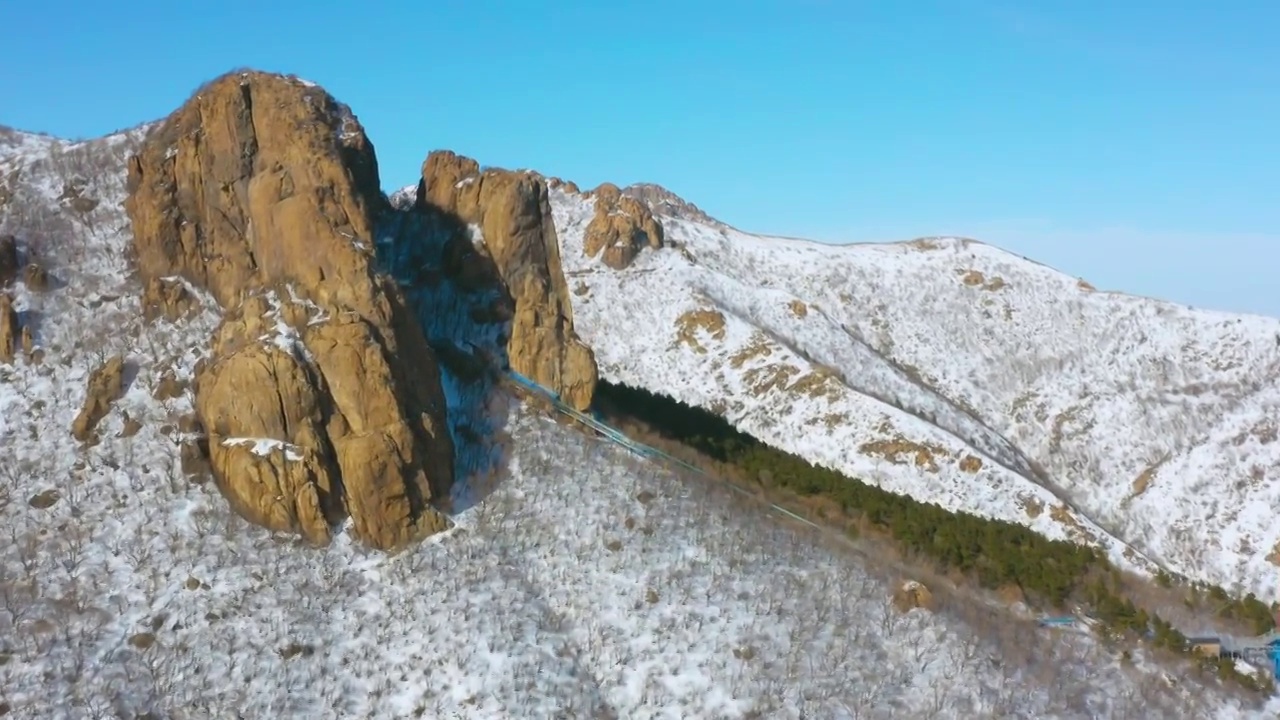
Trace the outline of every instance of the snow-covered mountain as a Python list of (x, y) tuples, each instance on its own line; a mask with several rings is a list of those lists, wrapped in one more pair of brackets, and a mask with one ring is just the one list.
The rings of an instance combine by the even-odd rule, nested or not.
[[(507, 452), (495, 489), (455, 504), (451, 529), (394, 555), (368, 551), (342, 531), (320, 551), (240, 520), (213, 484), (188, 471), (194, 377), (222, 314), (214, 298), (190, 285), (192, 311), (179, 322), (145, 317), (124, 202), (128, 161), (150, 126), (83, 143), (0, 129), (0, 234), (18, 237), (21, 265), (38, 265), (2, 287), (25, 334), (12, 361), (0, 365), (0, 715), (19, 718), (156, 717), (832, 717), (1275, 717), (1278, 700), (1264, 707), (1194, 673), (1174, 677), (1168, 661), (1138, 648), (1126, 656), (1087, 633), (1048, 632), (967, 595), (942, 596), (935, 609), (896, 610), (890, 598), (906, 578), (900, 568), (852, 555), (717, 487), (627, 455), (502, 395), (488, 406)], [(1204, 313), (1143, 299), (1094, 292), (1043, 267), (974, 242), (938, 239), (901, 245), (834, 247), (740, 233), (654, 185), (621, 190), (651, 206), (663, 226), (666, 248), (645, 250), (624, 270), (609, 268), (582, 250), (596, 199), (557, 183), (550, 198), (577, 331), (595, 352), (604, 378), (655, 390), (716, 411), (767, 442), (899, 492), (1101, 546), (1127, 567), (1163, 566), (1272, 597), (1275, 573), (1265, 557), (1280, 535), (1260, 516), (1275, 504), (1266, 372), (1279, 357), (1276, 321)], [(119, 354), (123, 392), (104, 412), (91, 443), (72, 437), (93, 371)], [(400, 208), (414, 204), (415, 187), (389, 198)]]
[[(0, 709), (12, 718), (172, 717), (511, 717), (941, 717), (1087, 717), (1161, 708), (1168, 718), (1185, 711), (1249, 718), (1258, 712), (1220, 692), (1172, 681), (1158, 665), (1125, 663), (1087, 634), (1052, 635), (993, 616), (990, 608), (956, 600), (937, 613), (894, 610), (890, 597), (899, 578), (789, 527), (717, 487), (678, 477), (515, 405), (500, 410), (514, 449), (497, 492), (454, 516), (457, 527), (397, 556), (364, 551), (343, 534), (322, 552), (241, 521), (210, 484), (192, 484), (182, 469), (183, 418), (193, 410), (188, 385), (217, 320), (216, 304), (207, 296), (183, 323), (145, 321), (129, 259), (130, 229), (122, 211), (125, 160), (146, 129), (77, 144), (24, 134), (0, 150), (0, 177), (7, 177), (0, 229), (31, 240), (23, 259), (42, 262), (53, 279), (48, 288), (8, 287), (24, 326), (36, 328), (30, 356), (0, 367), (0, 527)], [(68, 431), (83, 401), (85, 379), (105, 355), (127, 359), (127, 390), (99, 425), (97, 444), (81, 444)], [(65, 194), (78, 186), (78, 210)]]
[(723, 414), (734, 424), (766, 442), (883, 487), (953, 509), (1024, 524), (1050, 537), (1097, 543), (1123, 566), (1145, 568), (1151, 560), (1174, 572), (1275, 600), (1280, 589), (1280, 443), (1276, 442), (1280, 419), (1280, 320), (1199, 310), (1161, 301), (1096, 290), (1083, 281), (980, 242), (958, 238), (929, 238), (894, 244), (832, 245), (753, 235), (726, 226), (663, 215), (667, 203), (653, 203), (670, 247), (642, 252), (626, 269), (615, 269), (584, 253), (583, 234), (593, 215), (595, 196), (558, 187), (552, 197), (578, 331), (597, 352), (604, 378), (666, 394)]

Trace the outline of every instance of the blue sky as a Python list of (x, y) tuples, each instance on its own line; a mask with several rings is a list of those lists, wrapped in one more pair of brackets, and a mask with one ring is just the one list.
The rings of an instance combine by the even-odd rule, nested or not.
[(66, 136), (93, 136), (169, 113), (201, 82), (239, 65), (292, 73), (320, 83), (357, 112), (377, 149), (387, 189), (413, 182), (425, 153), (442, 146), (474, 156), (484, 164), (533, 168), (589, 186), (602, 182), (657, 181), (742, 229), (840, 242), (957, 234), (985, 240), (1085, 278), (1100, 287), (1163, 297), (1198, 306), (1280, 315), (1280, 86), (1279, 5), (1262, 1), (918, 0), (911, 2), (828, 0), (633, 2), (494, 0), (356, 3), (221, 0), (214, 3), (134, 1), (128, 5), (48, 0), (0, 3), (0, 122)]

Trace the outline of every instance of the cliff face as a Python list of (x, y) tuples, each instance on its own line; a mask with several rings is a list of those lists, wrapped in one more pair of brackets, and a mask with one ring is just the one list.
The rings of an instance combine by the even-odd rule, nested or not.
[(374, 225), (385, 208), (373, 148), (351, 111), (314, 85), (264, 73), (237, 73), (214, 80), (154, 130), (129, 164), (127, 212), (133, 227), (138, 266), (147, 292), (143, 304), (176, 319), (180, 314), (173, 298), (176, 275), (211, 293), (226, 311), (208, 359), (196, 376), (196, 407), (208, 437), (209, 459), (221, 491), (245, 518), (273, 529), (298, 532), (315, 543), (327, 542), (333, 525), (349, 515), (357, 538), (374, 547), (393, 548), (448, 525), (433, 505), (446, 500), (453, 476), (453, 453), (437, 362), (395, 283), (374, 271)]
[(446, 151), (431, 152), (424, 164), (416, 202), (417, 212), (443, 214), (479, 228), (484, 240), (472, 253), (470, 240), (459, 238), (457, 243), (466, 245), (467, 252), (457, 253), (463, 267), (455, 268), (455, 274), (472, 282), (501, 282), (512, 303), (510, 332), (506, 345), (509, 364), (516, 371), (558, 392), (567, 403), (584, 410), (589, 406), (599, 376), (593, 351), (577, 337), (545, 180), (534, 173), (489, 169), (481, 172), (477, 161)]

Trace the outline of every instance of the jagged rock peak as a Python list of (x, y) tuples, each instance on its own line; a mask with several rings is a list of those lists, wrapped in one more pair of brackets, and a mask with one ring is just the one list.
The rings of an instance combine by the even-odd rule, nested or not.
[(622, 194), (636, 199), (646, 204), (655, 215), (669, 217), (718, 226), (725, 226), (726, 224), (712, 217), (696, 206), (660, 185), (649, 183), (636, 183), (627, 186), (621, 190)]
[(182, 314), (177, 294), (160, 292), (177, 276), (212, 294), (226, 311), (209, 359), (197, 374), (195, 388), (198, 417), (207, 433), (210, 464), (221, 491), (244, 517), (273, 529), (297, 532), (313, 542), (326, 542), (334, 524), (349, 515), (357, 538), (373, 547), (394, 548), (447, 525), (430, 501), (444, 501), (453, 478), (452, 451), (436, 360), (395, 283), (375, 270), (373, 251), (374, 228), (388, 201), (380, 191), (375, 151), (351, 111), (315, 85), (289, 77), (253, 71), (229, 73), (202, 86), (189, 101), (149, 133), (139, 153), (129, 160), (127, 209), (148, 304), (172, 320)]

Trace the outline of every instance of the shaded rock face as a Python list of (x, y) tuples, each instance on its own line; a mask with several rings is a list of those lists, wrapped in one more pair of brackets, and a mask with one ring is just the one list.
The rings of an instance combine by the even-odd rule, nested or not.
[(21, 267), (19, 263), (19, 252), (17, 238), (12, 235), (2, 235), (0, 239), (0, 286), (6, 285), (17, 277)]
[(17, 237), (13, 235), (0, 235), (0, 287), (6, 286), (15, 281), (20, 279), (29, 291), (42, 292), (50, 288), (50, 275), (45, 269), (36, 263), (28, 261), (24, 264), (22, 260), (23, 254), (20, 249)]
[(662, 226), (654, 219), (648, 206), (635, 198), (624, 194), (613, 184), (605, 183), (594, 190), (595, 204), (594, 215), (584, 232), (584, 252), (589, 257), (599, 256), (607, 266), (619, 270), (628, 267), (645, 246), (655, 250), (662, 248), (664, 238)]
[(170, 321), (177, 321), (187, 316), (196, 306), (196, 300), (181, 279), (153, 277), (148, 279), (144, 285), (142, 303), (144, 318), (148, 320), (164, 317)]
[(533, 173), (488, 169), (482, 172), (475, 160), (446, 151), (435, 151), (425, 160), (415, 208), (421, 212), (448, 215), (479, 228), (484, 242), (478, 249), (460, 230), (453, 247), (458, 250), (446, 258), (446, 271), (472, 285), (488, 282), (502, 284), (510, 300), (510, 334), (506, 344), (511, 368), (561, 395), (566, 402), (582, 410), (589, 407), (599, 376), (594, 355), (574, 332), (568, 288), (560, 262), (559, 245), (551, 215), (546, 181)]
[(446, 502), (453, 475), (453, 446), (445, 425), (445, 402), (436, 361), (396, 284), (375, 271), (372, 247), (377, 216), (387, 209), (379, 188), (374, 150), (351, 112), (317, 87), (266, 73), (239, 73), (215, 79), (153, 131), (129, 165), (127, 211), (132, 223), (147, 315), (178, 320), (194, 300), (175, 275), (210, 293), (227, 312), (213, 342), (213, 354), (196, 375), (195, 392), (199, 419), (208, 434), (209, 461), (219, 487), (235, 509), (251, 521), (275, 530), (296, 532), (316, 544), (329, 540), (332, 525), (349, 515), (357, 538), (372, 547), (393, 549), (448, 525), (434, 505)]

